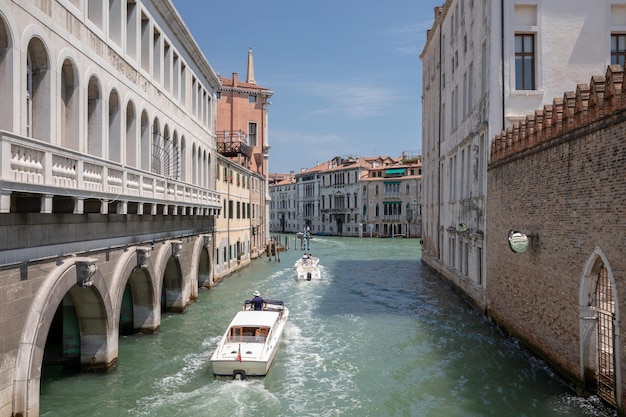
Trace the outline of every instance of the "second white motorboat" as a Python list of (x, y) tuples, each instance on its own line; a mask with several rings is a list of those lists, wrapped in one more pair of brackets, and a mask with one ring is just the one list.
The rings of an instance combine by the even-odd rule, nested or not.
[(309, 253), (305, 253), (294, 265), (294, 269), (296, 269), (297, 275), (297, 280), (305, 280), (310, 281), (313, 279), (321, 279), (321, 272), (319, 268), (319, 258), (313, 256)]
[(263, 376), (267, 374), (278, 351), (284, 327), (289, 315), (289, 311), (282, 301), (270, 300), (264, 300), (264, 309), (255, 311), (251, 300), (246, 300), (242, 310), (236, 314), (223, 336), (211, 358), (214, 374), (218, 376), (231, 376), (237, 379), (244, 379), (248, 376)]

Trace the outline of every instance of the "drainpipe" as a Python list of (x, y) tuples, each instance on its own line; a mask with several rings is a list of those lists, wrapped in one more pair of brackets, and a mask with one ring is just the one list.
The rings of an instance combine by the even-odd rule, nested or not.
[(502, 96), (502, 113), (501, 117), (502, 129), (500, 130), (505, 130), (505, 73), (504, 66), (505, 68), (504, 62), (505, 58), (504, 53), (505, 50), (504, 21), (505, 12), (504, 14), (504, 0), (501, 0), (501, 61), (501, 74)]

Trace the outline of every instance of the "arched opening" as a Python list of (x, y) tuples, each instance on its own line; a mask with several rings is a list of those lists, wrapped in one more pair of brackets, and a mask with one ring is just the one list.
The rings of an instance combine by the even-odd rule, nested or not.
[(174, 256), (169, 256), (164, 273), (163, 278), (161, 296), (161, 313), (172, 312), (183, 312), (185, 308), (182, 295), (183, 283), (182, 271), (178, 259)]
[(158, 118), (155, 118), (153, 123), (152, 136), (151, 157), (151, 167), (150, 172), (157, 174), (162, 174), (162, 167), (161, 163), (162, 153), (161, 153), (163, 148), (161, 132), (160, 124)]
[(96, 156), (103, 156), (103, 140), (102, 128), (103, 124), (102, 105), (102, 100), (100, 84), (96, 76), (92, 76), (89, 81), (88, 85), (87, 98), (87, 153)]
[(151, 154), (150, 139), (150, 127), (148, 115), (146, 111), (143, 111), (141, 117), (141, 146), (139, 152), (141, 160), (140, 164), (140, 168), (146, 171), (150, 170), (150, 158)]
[[(12, 61), (13, 57), (10, 53), (12, 49), (12, 39), (10, 38), (8, 29), (5, 21), (0, 14), (0, 97), (14, 97), (13, 88), (14, 83), (13, 79), (14, 73), (12, 70)], [(0, 130), (14, 131), (12, 123), (14, 110), (12, 105), (7, 105), (0, 114)]]
[(126, 108), (126, 138), (125, 142), (126, 146), (126, 151), (125, 162), (127, 166), (133, 167), (137, 167), (137, 119), (135, 109), (133, 102), (129, 101)]
[(175, 131), (173, 136), (172, 147), (172, 162), (171, 166), (172, 166), (171, 178), (180, 180), (181, 177), (180, 172), (180, 146), (178, 137), (178, 133)]
[(50, 72), (48, 55), (45, 47), (42, 41), (38, 38), (33, 38), (29, 43), (27, 55), (26, 82), (26, 106), (25, 113), (26, 129), (26, 135), (46, 142), (50, 142), (51, 134), (51, 125)]
[(621, 385), (619, 348), (620, 344), (616, 330), (619, 326), (619, 319), (616, 289), (613, 273), (607, 258), (600, 249), (596, 248), (594, 254), (588, 259), (581, 287), (580, 299), (581, 371), (586, 390), (591, 392), (595, 391), (603, 400), (617, 407), (620, 396), (619, 390)]
[(184, 136), (181, 137), (180, 152), (180, 177), (181, 181), (187, 182), (188, 181), (187, 170), (187, 162), (186, 145), (186, 141)]
[(79, 124), (79, 80), (77, 70), (72, 60), (66, 59), (63, 64), (61, 72), (61, 89), (60, 93), (61, 103), (61, 146), (69, 149), (78, 150), (80, 145)]
[(198, 268), (198, 287), (210, 287), (212, 284), (210, 257), (209, 251), (207, 247), (203, 247), (200, 253)]
[[(137, 262), (138, 265), (132, 271), (125, 286), (121, 302), (121, 306), (119, 324), (119, 335), (128, 335), (140, 332), (143, 333), (151, 333), (155, 331), (153, 301), (153, 289), (150, 275), (146, 267), (142, 266), (143, 262)], [(137, 257), (142, 256), (137, 251)]]
[(108, 149), (109, 159), (116, 162), (122, 162), (122, 150), (123, 148), (121, 138), (121, 117), (120, 102), (118, 93), (116, 90), (112, 90), (109, 96), (108, 117), (108, 126), (109, 132)]
[(191, 164), (192, 162), (191, 171), (191, 176), (190, 181), (192, 184), (197, 185), (197, 179), (196, 175), (197, 169), (197, 151), (200, 149), (197, 149), (195, 142), (192, 146), (192, 157)]

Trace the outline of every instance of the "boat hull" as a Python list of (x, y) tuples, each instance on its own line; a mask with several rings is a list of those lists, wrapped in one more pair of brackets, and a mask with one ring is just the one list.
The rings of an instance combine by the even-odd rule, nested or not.
[[(263, 376), (267, 375), (278, 352), (282, 336), (289, 313), (287, 307), (282, 307), (280, 312), (272, 311), (247, 311), (238, 313), (229, 326), (222, 338), (211, 358), (213, 373), (217, 376), (227, 376), (244, 378), (248, 376)], [(247, 336), (242, 333), (233, 336), (234, 330), (239, 329), (264, 328), (268, 330), (267, 336)]]
[(300, 266), (296, 267), (297, 279), (300, 280), (305, 280), (309, 281), (314, 280), (319, 280), (321, 277), (321, 272), (318, 266)]

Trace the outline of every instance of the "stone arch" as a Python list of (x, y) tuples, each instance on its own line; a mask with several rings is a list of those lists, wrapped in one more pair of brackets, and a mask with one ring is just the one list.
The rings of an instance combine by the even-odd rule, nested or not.
[(150, 164), (151, 150), (150, 143), (151, 141), (149, 115), (145, 109), (141, 114), (140, 139), (140, 168), (146, 171), (150, 170)]
[(109, 94), (108, 105), (108, 142), (107, 146), (108, 150), (108, 159), (112, 161), (119, 162), (123, 162), (123, 156), (124, 146), (122, 142), (122, 128), (121, 121), (122, 117), (121, 112), (121, 103), (120, 96), (116, 88), (112, 88)]
[(199, 149), (196, 145), (196, 143), (193, 143), (192, 146), (191, 167), (191, 174), (190, 181), (193, 185), (197, 185), (197, 154), (199, 153)]
[(135, 106), (133, 100), (128, 100), (126, 107), (125, 118), (126, 116), (125, 135), (125, 144), (126, 148), (125, 163), (131, 167), (137, 167), (138, 152), (137, 133), (137, 116)]
[(149, 149), (144, 151), (148, 152), (150, 156), (150, 172), (157, 174), (162, 174), (161, 167), (159, 162), (157, 150), (162, 148), (162, 135), (160, 122), (158, 117), (154, 117), (152, 127), (152, 135), (151, 145)]
[[(128, 248), (119, 259), (114, 268), (112, 286), (112, 298), (117, 306), (121, 306), (126, 284), (129, 283), (131, 288), (133, 305), (133, 328), (135, 332), (148, 333), (154, 333), (160, 326), (160, 311), (158, 307), (159, 301), (155, 289), (156, 283), (154, 279), (155, 274), (153, 264), (150, 260), (152, 249), (148, 247), (138, 247), (134, 246)], [(115, 311), (114, 323), (119, 326), (121, 311), (118, 307)]]
[(188, 182), (187, 167), (187, 149), (186, 138), (182, 134), (180, 142), (180, 180), (184, 182)]
[(80, 150), (80, 79), (78, 67), (75, 60), (71, 57), (66, 57), (61, 64), (60, 89), (59, 95), (60, 109), (59, 121), (60, 125), (60, 136), (59, 141), (62, 147), (78, 151)]
[(157, 253), (154, 265), (155, 271), (155, 285), (156, 293), (160, 300), (158, 304), (161, 312), (167, 311), (178, 312), (183, 312), (186, 308), (189, 302), (190, 287), (188, 278), (183, 274), (181, 261), (179, 259), (180, 251), (176, 257), (174, 246), (181, 241), (166, 240), (161, 246)]
[(212, 265), (211, 248), (212, 237), (209, 234), (197, 236), (194, 244), (190, 268), (190, 282), (191, 298), (197, 298), (198, 294), (198, 288), (201, 287), (211, 288), (215, 284)]
[(49, 330), (57, 308), (69, 292), (74, 299), (81, 330), (81, 363), (83, 367), (109, 368), (117, 362), (118, 342), (117, 335), (112, 332), (113, 324), (112, 319), (114, 310), (111, 302), (107, 281), (99, 270), (91, 277), (93, 285), (83, 288), (77, 286), (77, 263), (82, 262), (92, 263), (95, 259), (75, 257), (65, 259), (47, 275), (39, 287), (28, 312), (20, 339), (16, 362), (13, 396), (13, 415), (24, 415), (37, 414), (39, 407), (39, 392), (43, 357)]
[(613, 344), (615, 375), (615, 395), (618, 407), (620, 407), (622, 390), (621, 381), (621, 345), (619, 333), (620, 323), (619, 305), (615, 277), (607, 256), (601, 248), (596, 246), (585, 262), (580, 288), (579, 299), (580, 357), (580, 377), (583, 382), (583, 390), (588, 391), (590, 387), (595, 387), (595, 381), (598, 371), (598, 339), (597, 335), (599, 315), (595, 307), (596, 287), (598, 283), (598, 278), (603, 268), (605, 268), (612, 287), (612, 297), (615, 301), (614, 322), (615, 334)]
[(25, 99), (24, 120), (26, 124), (25, 129), (27, 136), (39, 139), (45, 142), (50, 142), (51, 138), (51, 68), (48, 49), (43, 40), (38, 36), (33, 36), (28, 43), (26, 58), (24, 91)]
[[(3, 12), (0, 7), (0, 97), (8, 98), (12, 101), (15, 96), (15, 87), (21, 85), (15, 81), (15, 73), (13, 69), (14, 52), (14, 42), (11, 34), (11, 30)], [(13, 127), (14, 113), (16, 105), (6, 105), (0, 113), (0, 130), (14, 131)]]
[(103, 156), (103, 109), (102, 90), (101, 83), (98, 77), (94, 74), (89, 77), (87, 89), (87, 153), (94, 156)]

